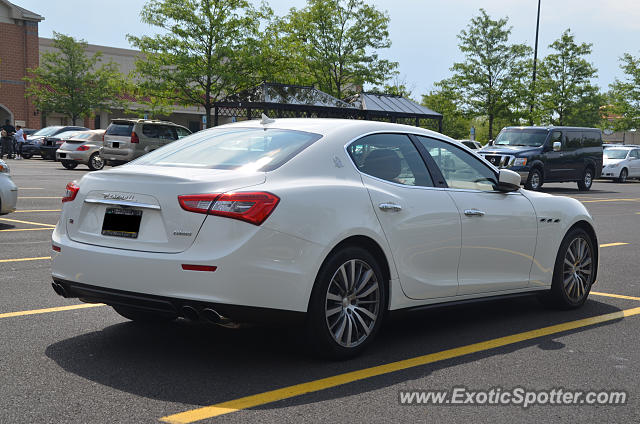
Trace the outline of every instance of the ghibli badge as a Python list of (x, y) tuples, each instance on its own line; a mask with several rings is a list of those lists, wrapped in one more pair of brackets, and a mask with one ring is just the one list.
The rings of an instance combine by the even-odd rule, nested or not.
[(135, 196), (131, 193), (108, 193), (107, 192), (103, 193), (103, 199), (116, 200), (121, 200), (125, 201), (133, 200)]

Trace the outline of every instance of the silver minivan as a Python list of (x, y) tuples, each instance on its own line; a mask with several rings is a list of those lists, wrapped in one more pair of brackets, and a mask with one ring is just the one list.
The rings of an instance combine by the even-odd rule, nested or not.
[(107, 164), (115, 165), (128, 162), (160, 147), (191, 134), (187, 128), (167, 121), (136, 119), (114, 119), (106, 130), (104, 137), (104, 145), (99, 154)]

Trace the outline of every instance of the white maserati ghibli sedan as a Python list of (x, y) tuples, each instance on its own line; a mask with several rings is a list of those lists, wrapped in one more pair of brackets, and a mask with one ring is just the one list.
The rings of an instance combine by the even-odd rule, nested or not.
[(223, 323), (303, 318), (307, 337), (315, 350), (334, 357), (352, 357), (371, 343), (389, 311), (533, 294), (563, 309), (582, 306), (597, 275), (599, 250), (592, 217), (578, 200), (520, 189), (520, 175), (505, 169), (499, 170), (460, 143), (438, 133), (415, 127), (370, 121), (325, 119), (264, 119), (247, 121), (204, 130), (158, 149), (126, 165), (85, 175), (80, 181), (67, 184), (60, 221), (53, 232), (52, 286), (59, 295), (111, 305), (119, 314), (131, 320), (164, 321), (183, 318)]

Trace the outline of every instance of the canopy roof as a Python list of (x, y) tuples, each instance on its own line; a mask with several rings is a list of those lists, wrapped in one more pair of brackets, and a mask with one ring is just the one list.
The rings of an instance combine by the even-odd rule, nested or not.
[(350, 104), (362, 110), (381, 112), (409, 114), (413, 116), (418, 115), (423, 115), (430, 118), (437, 117), (442, 117), (442, 115), (409, 99), (396, 95), (377, 93), (370, 93), (364, 92), (355, 95), (348, 100)]

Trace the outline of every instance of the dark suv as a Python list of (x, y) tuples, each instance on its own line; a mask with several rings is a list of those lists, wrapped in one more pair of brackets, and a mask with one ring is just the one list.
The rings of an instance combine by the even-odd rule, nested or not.
[(501, 131), (492, 144), (480, 149), (477, 153), (499, 168), (508, 168), (519, 173), (526, 188), (532, 190), (539, 190), (544, 182), (577, 182), (579, 190), (589, 190), (592, 184), (593, 179), (601, 176), (603, 162), (603, 152), (601, 130), (593, 128), (569, 127), (551, 127), (506, 127)]

